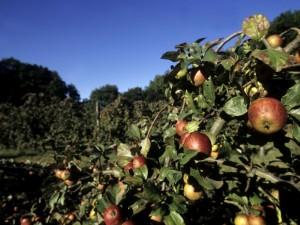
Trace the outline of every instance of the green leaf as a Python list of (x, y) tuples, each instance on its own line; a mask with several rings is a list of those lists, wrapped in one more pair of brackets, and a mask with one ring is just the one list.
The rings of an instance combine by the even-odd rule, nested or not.
[(207, 79), (209, 80), (205, 80), (205, 82), (203, 84), (203, 95), (205, 99), (209, 106), (213, 106), (215, 103), (215, 90), (214, 85), (212, 81), (212, 79)]
[(98, 212), (102, 212), (106, 209), (104, 208), (107, 208), (109, 204), (110, 206), (110, 202), (105, 200), (105, 198), (100, 198), (102, 199), (97, 199), (97, 200), (95, 205)]
[(117, 148), (117, 156), (123, 156), (132, 157), (132, 154), (130, 150), (130, 147), (126, 144), (121, 143)]
[(127, 184), (123, 184), (119, 183), (119, 184), (114, 185), (112, 189), (112, 193), (114, 196), (114, 200), (115, 204), (119, 204), (122, 199), (123, 199), (126, 194), (127, 190), (127, 186), (128, 186)]
[(298, 124), (294, 123), (293, 125), (292, 132), (293, 137), (299, 142), (300, 142), (300, 128)]
[(137, 125), (133, 124), (131, 124), (128, 130), (127, 135), (132, 138), (136, 140), (140, 140), (141, 136), (141, 134), (140, 130)]
[(167, 225), (185, 225), (185, 223), (183, 219), (180, 214), (175, 211), (171, 211), (170, 214), (164, 217), (164, 223)]
[(146, 165), (143, 166), (134, 170), (134, 175), (137, 176), (141, 176), (145, 179), (147, 179), (148, 175), (148, 169)]
[(277, 72), (281, 71), (287, 64), (289, 55), (287, 53), (273, 49), (267, 49), (261, 50), (257, 49), (252, 52), (252, 56), (257, 59), (268, 65)]
[(235, 202), (242, 206), (247, 206), (248, 204), (248, 198), (245, 196), (240, 196), (235, 193), (233, 193), (229, 194), (226, 198), (227, 199)]
[(298, 109), (293, 109), (289, 111), (289, 114), (300, 122), (300, 108), (296, 108)]
[(264, 155), (261, 155), (260, 152), (257, 153), (253, 155), (252, 159), (252, 163), (258, 165), (265, 164), (263, 165), (268, 165), (272, 162), (274, 161), (278, 161), (281, 156), (282, 158), (282, 153), (276, 148), (274, 146), (274, 148), (267, 150), (266, 151)]
[(287, 93), (283, 96), (281, 100), (282, 102), (288, 110), (290, 110), (295, 107), (300, 105), (300, 82), (299, 82), (295, 84), (295, 85), (288, 89)]
[(170, 137), (172, 137), (176, 134), (176, 130), (175, 127), (170, 127), (164, 131), (163, 136), (164, 140)]
[(160, 156), (159, 161), (162, 164), (167, 164), (172, 160), (177, 160), (178, 157), (176, 148), (174, 147), (176, 146), (171, 145), (167, 145), (165, 150), (162, 156)]
[(167, 51), (169, 52), (165, 52), (161, 57), (161, 59), (166, 59), (174, 62), (178, 61), (178, 57), (179, 53), (178, 51)]
[(195, 98), (195, 100), (199, 108), (204, 109), (205, 109), (209, 107), (209, 105), (206, 100), (204, 96), (204, 95), (201, 94), (199, 95)]
[(126, 166), (131, 160), (133, 157), (133, 156), (130, 150), (130, 147), (126, 144), (121, 143), (117, 148), (117, 163), (122, 167)]
[(300, 156), (300, 147), (294, 140), (290, 140), (289, 142), (284, 145), (290, 150), (293, 155), (295, 155)]
[(143, 192), (139, 193), (138, 192), (135, 196), (141, 199), (143, 199), (153, 203), (157, 203), (161, 201), (161, 198), (159, 190), (153, 185), (155, 184), (150, 183), (146, 183), (144, 186)]
[(151, 142), (149, 138), (146, 137), (143, 141), (142, 139), (141, 146), (141, 154), (146, 157), (147, 157), (148, 154), (151, 146)]
[(177, 73), (175, 77), (177, 78), (175, 79), (179, 79), (186, 76), (188, 71), (186, 68), (181, 68), (183, 69), (180, 69)]
[(201, 186), (206, 190), (211, 190), (218, 189), (222, 187), (224, 182), (222, 181), (217, 181), (212, 179), (208, 177), (203, 177), (198, 170), (194, 169), (191, 169), (190, 174), (191, 176), (195, 178), (195, 179), (198, 183)]
[(225, 68), (223, 69), (230, 71), (233, 65), (235, 65), (237, 61), (237, 59), (233, 57), (229, 57), (228, 59), (225, 59), (221, 61), (221, 65)]
[(195, 107), (193, 99), (192, 94), (190, 94), (187, 90), (184, 95), (184, 98), (186, 103), (188, 107), (194, 109)]
[(142, 185), (143, 183), (144, 182), (142, 177), (136, 176), (126, 176), (124, 179), (124, 181), (125, 183), (133, 185), (138, 186)]
[(191, 133), (198, 130), (199, 128), (200, 122), (198, 121), (190, 121), (190, 123), (189, 121), (185, 127), (185, 130), (189, 132), (190, 133)]
[(185, 165), (187, 163), (193, 158), (200, 153), (198, 151), (186, 150), (179, 156), (181, 156), (180, 163), (181, 165)]
[(184, 196), (180, 194), (173, 194), (172, 197), (172, 201), (170, 205), (169, 203), (169, 210), (171, 211), (175, 211), (183, 213), (187, 212), (186, 200)]
[(241, 96), (235, 96), (225, 103), (224, 108), (223, 108), (225, 112), (229, 115), (234, 116), (240, 116), (246, 113), (247, 111), (247, 105), (244, 98)]
[(169, 168), (165, 168), (165, 167), (160, 170), (160, 174), (158, 179), (162, 181), (166, 178), (171, 185), (175, 184), (180, 180), (182, 179), (182, 173), (183, 172), (179, 171)]
[(255, 193), (254, 192), (253, 196), (249, 197), (249, 202), (250, 202), (252, 206), (258, 206), (262, 204), (263, 200)]
[(54, 192), (50, 198), (49, 204), (50, 208), (50, 212), (51, 211), (54, 209), (55, 205), (58, 201), (60, 197), (60, 192)]
[(148, 203), (148, 201), (144, 199), (140, 199), (138, 200), (132, 204), (129, 208), (131, 208), (133, 213), (133, 215), (134, 215), (144, 210), (144, 208), (145, 210)]
[(212, 49), (208, 49), (205, 53), (202, 60), (203, 61), (215, 63), (217, 59), (217, 55), (218, 56)]
[[(74, 225), (81, 225), (81, 223), (77, 221), (74, 223), (72, 224)], [(36, 225), (37, 225), (37, 224), (36, 223)]]

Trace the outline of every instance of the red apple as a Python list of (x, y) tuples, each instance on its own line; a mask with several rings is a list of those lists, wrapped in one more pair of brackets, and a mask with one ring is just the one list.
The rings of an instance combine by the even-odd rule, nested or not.
[(264, 134), (269, 134), (277, 132), (285, 126), (287, 119), (287, 112), (283, 104), (278, 100), (274, 98), (268, 97), (263, 97), (265, 98), (260, 98), (254, 101), (253, 101), (248, 110), (248, 119), (254, 129)]
[(120, 225), (122, 221), (121, 211), (119, 207), (116, 205), (111, 205), (105, 209), (103, 214), (103, 218), (106, 225)]
[(178, 136), (182, 136), (184, 134), (188, 132), (185, 130), (185, 126), (186, 126), (188, 122), (184, 120), (178, 120), (176, 123), (176, 133)]
[(207, 135), (204, 134), (196, 131), (197, 132), (187, 133), (182, 136), (180, 141), (184, 148), (191, 150), (199, 151), (201, 153), (205, 153), (203, 154), (209, 155), (211, 152), (212, 147), (211, 142)]
[(249, 225), (266, 225), (266, 223), (263, 217), (262, 216), (252, 215), (248, 215), (248, 221)]
[(121, 224), (123, 225), (134, 225), (133, 221), (129, 220), (126, 220), (126, 221)]
[(140, 168), (146, 164), (146, 160), (144, 156), (140, 155), (139, 156), (135, 156), (132, 161), (132, 163), (133, 169), (137, 169)]
[(193, 84), (198, 87), (199, 86), (201, 86), (204, 82), (206, 79), (201, 70), (199, 68), (195, 74), (193, 78)]
[(298, 64), (300, 64), (300, 50), (298, 50), (295, 55), (295, 62)]
[(129, 162), (123, 167), (124, 171), (129, 171), (133, 169), (133, 162), (131, 161)]
[(274, 35), (270, 35), (267, 39), (267, 41), (272, 48), (276, 48), (282, 45), (283, 41), (280, 35), (276, 34), (272, 34)]
[(31, 219), (27, 216), (23, 216), (25, 217), (21, 217), (20, 220), (20, 225), (31, 225), (32, 223), (31, 224)]

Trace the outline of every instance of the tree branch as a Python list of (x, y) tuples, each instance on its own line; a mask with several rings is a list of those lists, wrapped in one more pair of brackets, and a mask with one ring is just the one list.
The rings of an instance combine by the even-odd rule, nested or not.
[(218, 46), (216, 50), (216, 52), (219, 52), (225, 44), (237, 36), (238, 36), (243, 33), (241, 32), (243, 31), (238, 31), (230, 35), (221, 42)]
[[(248, 173), (251, 173), (259, 177), (269, 181), (273, 183), (285, 183), (292, 186), (294, 188), (298, 191), (300, 192), (300, 186), (292, 182), (284, 180), (278, 177), (277, 177), (271, 173), (258, 169), (254, 168), (250, 168), (252, 167), (245, 165), (241, 165), (239, 166), (243, 166)], [(225, 165), (233, 168), (237, 170), (235, 171), (241, 171), (239, 170), (238, 169), (238, 164), (235, 163), (231, 161), (222, 160), (220, 159), (207, 158), (203, 160), (200, 161), (203, 162), (215, 163), (218, 165)]]

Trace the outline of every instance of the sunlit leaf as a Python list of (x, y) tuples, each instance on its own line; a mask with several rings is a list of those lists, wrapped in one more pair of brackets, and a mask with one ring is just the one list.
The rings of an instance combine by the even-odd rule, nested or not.
[(273, 69), (278, 72), (280, 71), (287, 65), (288, 61), (288, 54), (282, 51), (280, 51), (273, 49), (265, 49), (263, 50), (257, 49), (252, 52), (252, 56), (258, 59), (267, 65), (268, 65)]
[(133, 124), (131, 124), (127, 132), (127, 135), (132, 138), (136, 140), (139, 140), (141, 138), (141, 134), (140, 130), (137, 125)]
[(296, 108), (298, 109), (293, 109), (289, 111), (289, 114), (299, 121), (300, 123), (300, 108)]
[(212, 79), (207, 79), (209, 80), (205, 80), (205, 82), (203, 84), (203, 95), (205, 99), (209, 106), (213, 106), (215, 103), (215, 90), (214, 85)]
[(235, 193), (231, 193), (225, 198), (227, 199), (235, 202), (242, 206), (247, 206), (249, 201), (248, 202), (248, 198), (245, 196), (240, 196)]
[(141, 176), (145, 179), (147, 179), (148, 175), (148, 167), (145, 165), (143, 165), (143, 166), (134, 170), (135, 177), (136, 176)]
[(141, 146), (141, 154), (146, 157), (147, 157), (148, 154), (151, 146), (151, 142), (149, 138), (146, 137), (143, 141), (142, 139)]
[(164, 221), (165, 224), (168, 225), (185, 225), (185, 223), (181, 215), (175, 211), (171, 211), (169, 215), (165, 216)]
[(300, 156), (300, 146), (293, 140), (291, 140), (284, 145), (290, 150), (293, 155), (297, 155)]
[(198, 130), (199, 128), (199, 126), (200, 122), (198, 121), (190, 121), (190, 123), (189, 121), (185, 127), (185, 130), (189, 132), (187, 133), (190, 133)]
[(300, 126), (298, 124), (294, 123), (293, 125), (292, 134), (295, 139), (299, 142), (300, 142)]
[(300, 82), (299, 82), (295, 84), (295, 85), (288, 89), (287, 93), (283, 96), (281, 100), (282, 102), (288, 110), (290, 110), (297, 106), (300, 106)]
[(129, 207), (132, 211), (133, 215), (134, 215), (144, 210), (146, 207), (148, 203), (148, 201), (144, 199), (140, 199), (136, 201)]
[(225, 103), (224, 108), (223, 108), (225, 112), (229, 115), (234, 116), (239, 116), (244, 115), (247, 111), (247, 105), (244, 98), (241, 96), (235, 96)]

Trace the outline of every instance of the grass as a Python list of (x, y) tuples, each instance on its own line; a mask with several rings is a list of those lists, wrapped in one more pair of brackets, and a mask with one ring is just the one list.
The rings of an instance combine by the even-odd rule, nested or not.
[[(37, 152), (38, 151), (28, 150), (0, 150), (0, 159), (13, 159), (15, 162), (20, 163), (24, 163), (37, 164), (46, 167), (48, 166), (56, 163), (55, 158), (55, 151)], [(89, 158), (85, 156), (81, 156), (79, 161), (76, 162), (81, 168), (90, 166), (90, 160)]]

